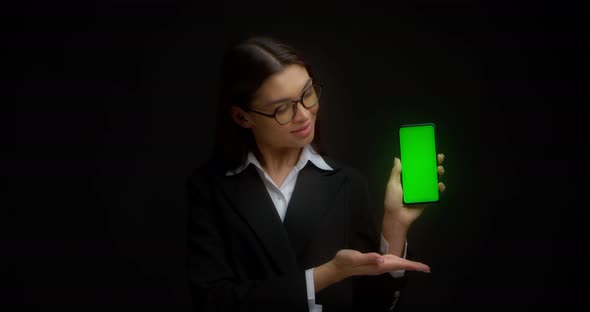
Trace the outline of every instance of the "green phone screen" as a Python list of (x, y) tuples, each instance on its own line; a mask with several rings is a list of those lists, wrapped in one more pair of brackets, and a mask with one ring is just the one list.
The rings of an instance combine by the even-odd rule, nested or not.
[(402, 165), (401, 181), (403, 192), (403, 200), (404, 204), (417, 204), (438, 202), (439, 200), (436, 145), (435, 142), (435, 125), (431, 123), (402, 125), (399, 131), (400, 157)]

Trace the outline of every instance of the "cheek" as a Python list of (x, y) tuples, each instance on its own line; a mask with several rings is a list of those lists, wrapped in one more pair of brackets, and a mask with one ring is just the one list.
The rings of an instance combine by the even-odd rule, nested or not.
[(285, 126), (281, 126), (273, 120), (274, 124), (270, 123), (259, 123), (256, 129), (256, 130), (261, 137), (264, 137), (271, 140), (274, 138), (282, 135), (282, 133), (287, 133), (289, 132), (287, 127)]
[(315, 118), (317, 115), (318, 117), (319, 111), (320, 110), (316, 108), (316, 110), (315, 108), (312, 112), (311, 110), (311, 115)]

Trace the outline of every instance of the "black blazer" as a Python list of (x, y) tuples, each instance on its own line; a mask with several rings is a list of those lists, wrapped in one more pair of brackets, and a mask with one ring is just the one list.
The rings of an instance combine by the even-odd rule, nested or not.
[[(188, 241), (188, 261), (189, 285), (195, 311), (308, 311), (305, 270), (330, 261), (338, 250), (347, 248), (365, 252), (379, 252), (380, 238), (380, 227), (373, 212), (369, 207), (369, 194), (366, 181), (356, 169), (341, 165), (327, 156), (322, 157), (335, 171), (320, 170), (311, 161), (300, 171), (283, 223), (278, 214), (261, 178), (253, 165), (249, 165), (243, 172), (233, 176), (227, 176), (211, 163), (207, 163), (191, 172), (187, 180), (187, 188), (189, 208)], [(323, 304), (323, 312), (340, 311), (389, 311), (390, 307), (398, 307), (400, 291), (405, 284), (407, 277), (395, 278), (387, 273), (377, 276), (367, 276), (351, 277), (324, 289), (316, 294), (316, 304)]]

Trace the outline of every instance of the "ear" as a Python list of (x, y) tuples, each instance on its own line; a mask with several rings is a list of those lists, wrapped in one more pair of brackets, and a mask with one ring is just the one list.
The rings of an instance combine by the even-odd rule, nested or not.
[(234, 122), (240, 126), (244, 128), (251, 128), (254, 126), (249, 119), (249, 117), (242, 108), (235, 106), (231, 106), (230, 111), (231, 117)]

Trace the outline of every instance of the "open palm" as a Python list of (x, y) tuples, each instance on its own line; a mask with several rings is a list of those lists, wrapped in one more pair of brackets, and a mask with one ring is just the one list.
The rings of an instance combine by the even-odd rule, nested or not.
[(362, 253), (358, 251), (349, 249), (339, 250), (333, 260), (334, 266), (345, 276), (368, 275), (377, 275), (392, 271), (403, 270), (411, 270), (429, 272), (430, 268), (425, 264), (405, 259), (391, 254), (381, 255), (377, 253)]

